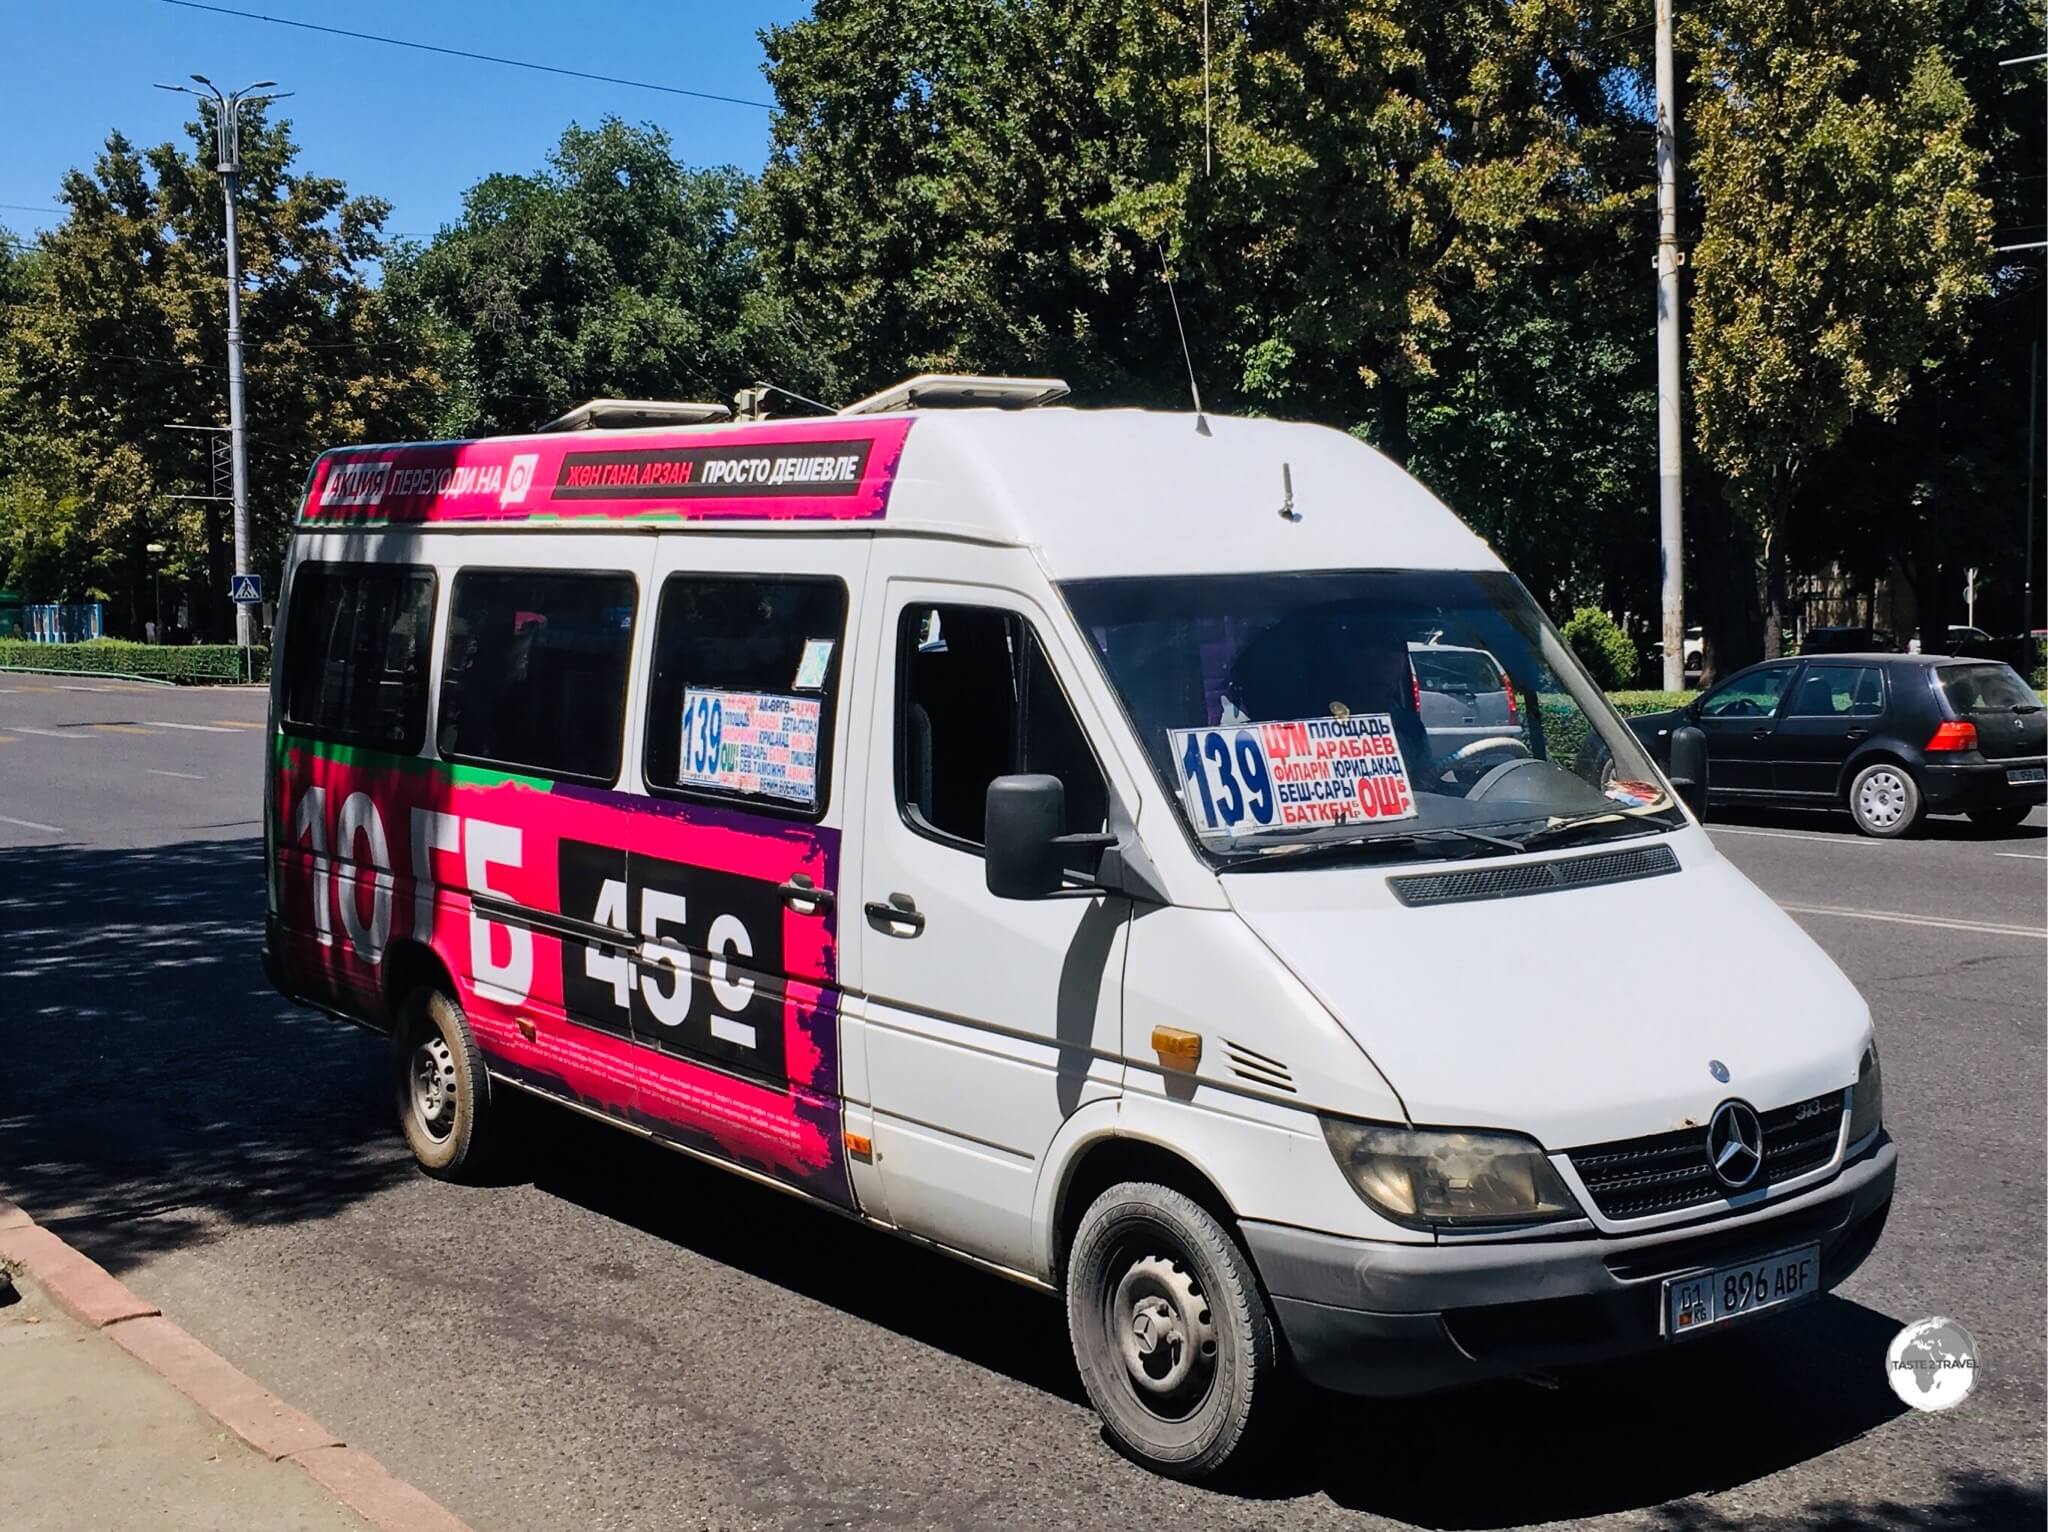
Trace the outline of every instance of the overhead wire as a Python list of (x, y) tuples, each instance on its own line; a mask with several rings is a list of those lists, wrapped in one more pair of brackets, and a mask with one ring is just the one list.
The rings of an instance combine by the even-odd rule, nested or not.
[(273, 16), (192, 0), (160, 0), (164, 3), (182, 8), (264, 22), (307, 31), (532, 71), (731, 105), (774, 111), (775, 103), (609, 75), (349, 29), (290, 18)]

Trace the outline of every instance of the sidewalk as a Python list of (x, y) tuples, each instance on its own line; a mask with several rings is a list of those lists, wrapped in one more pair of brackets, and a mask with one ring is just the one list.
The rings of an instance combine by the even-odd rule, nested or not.
[(90, 1329), (64, 1314), (25, 1273), (14, 1278), (24, 1300), (0, 1311), (0, 1502), (13, 1532), (67, 1532), (71, 1529), (149, 1527), (179, 1532), (269, 1528), (330, 1532), (362, 1532), (369, 1526), (293, 1463), (259, 1455), (105, 1334)]
[(148, 1527), (202, 1532), (281, 1529), (296, 1532), (470, 1532), (456, 1516), (247, 1377), (89, 1259), (0, 1197), (0, 1267), (9, 1273), (21, 1300), (0, 1309), (0, 1523), (9, 1532), (68, 1532), (72, 1529)]

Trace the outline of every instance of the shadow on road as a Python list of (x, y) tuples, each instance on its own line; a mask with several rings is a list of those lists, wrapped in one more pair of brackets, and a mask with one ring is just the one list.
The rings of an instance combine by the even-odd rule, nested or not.
[(411, 1171), (391, 1130), (378, 1040), (282, 1002), (262, 977), (263, 862), (260, 836), (141, 849), (13, 848), (0, 851), (0, 1185), (36, 1216), (113, 1270), (207, 1238), (210, 1223), (275, 1224), (325, 1217)]
[[(1839, 834), (1853, 841), (1861, 837), (1846, 809), (1751, 805), (1715, 800), (1706, 818), (1707, 826), (1730, 825)], [(2048, 825), (2032, 821), (2005, 828), (1981, 826), (1963, 816), (1928, 816), (1906, 839), (1913, 840), (1962, 843), (1981, 842), (2036, 844), (2048, 838)]]

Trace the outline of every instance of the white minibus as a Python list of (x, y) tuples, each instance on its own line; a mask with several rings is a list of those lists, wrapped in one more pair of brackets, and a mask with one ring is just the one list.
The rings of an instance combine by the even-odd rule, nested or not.
[[(1261, 1436), (1293, 1379), (1360, 1394), (1409, 1394), (1693, 1344), (1819, 1298), (1866, 1259), (1886, 1219), (1895, 1176), (1869, 1009), (1830, 959), (1718, 853), (1680, 796), (1705, 784), (1696, 738), (1655, 766), (1500, 559), (1411, 476), (1343, 433), (1279, 421), (1059, 407), (1056, 381), (922, 378), (832, 416), (734, 422), (723, 407), (599, 401), (528, 437), (340, 449), (316, 462), (291, 540), (275, 659), (267, 788), (267, 972), (286, 996), (391, 1036), (396, 1114), (422, 1167), (458, 1177), (504, 1146), (506, 1093), (531, 1092), (1061, 1297), (1084, 1386), (1121, 1449), (1166, 1475), (1208, 1476)], [(1699, 984), (1672, 969), (1670, 932), (1739, 957)]]

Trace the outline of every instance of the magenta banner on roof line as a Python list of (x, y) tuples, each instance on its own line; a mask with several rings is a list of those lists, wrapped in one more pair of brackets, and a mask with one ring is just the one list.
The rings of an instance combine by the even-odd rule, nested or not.
[(298, 521), (304, 527), (551, 520), (876, 519), (884, 515), (911, 421), (827, 419), (718, 430), (603, 432), (341, 449), (324, 454), (315, 467)]

